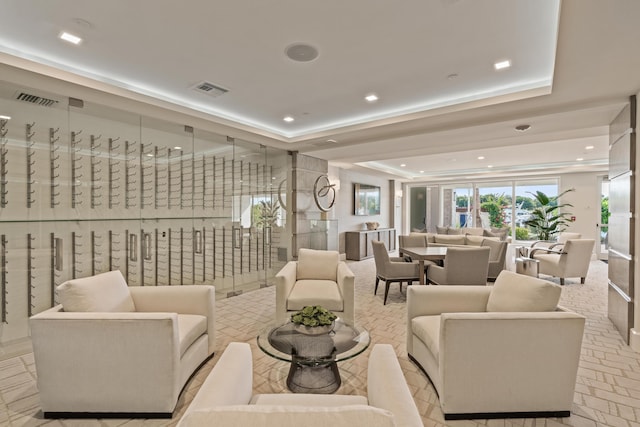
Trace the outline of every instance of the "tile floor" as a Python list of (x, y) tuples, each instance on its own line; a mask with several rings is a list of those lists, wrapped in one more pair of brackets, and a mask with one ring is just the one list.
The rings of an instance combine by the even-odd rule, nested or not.
[[(579, 427), (604, 426), (640, 426), (640, 354), (634, 352), (624, 343), (607, 318), (606, 287), (607, 265), (599, 261), (592, 261), (586, 284), (581, 286), (578, 280), (568, 280), (564, 287), (561, 302), (565, 306), (587, 316), (587, 321), (572, 416), (567, 418), (450, 421), (444, 422), (435, 391), (427, 379), (407, 358), (405, 348), (405, 294), (399, 292), (397, 284), (392, 285), (387, 306), (382, 305), (382, 291), (373, 296), (375, 269), (373, 259), (348, 263), (356, 275), (356, 314), (358, 322), (369, 329), (373, 343), (391, 343), (395, 348), (405, 375), (426, 426), (550, 426), (569, 425)], [(217, 353), (191, 380), (182, 394), (172, 420), (134, 420), (124, 419), (94, 420), (44, 420), (40, 412), (35, 379), (35, 368), (32, 353), (0, 360), (0, 426), (174, 426), (226, 346), (231, 341), (249, 342), (252, 346), (254, 361), (254, 392), (284, 392), (287, 364), (268, 357), (257, 348), (255, 338), (260, 328), (274, 316), (274, 287), (270, 287), (231, 298), (217, 301)], [(341, 363), (340, 368), (343, 378), (343, 384), (337, 393), (348, 394), (353, 393), (366, 394), (366, 378), (368, 351), (354, 359)]]

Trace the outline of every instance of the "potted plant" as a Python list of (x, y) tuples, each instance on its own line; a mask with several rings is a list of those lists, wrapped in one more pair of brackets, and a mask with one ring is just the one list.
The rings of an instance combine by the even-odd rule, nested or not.
[(292, 314), (291, 321), (298, 332), (309, 335), (317, 335), (330, 332), (333, 328), (337, 317), (334, 313), (320, 306), (305, 306), (302, 310)]
[(531, 227), (532, 231), (536, 233), (539, 240), (552, 240), (556, 234), (566, 229), (571, 220), (570, 218), (572, 214), (567, 212), (562, 212), (561, 209), (567, 207), (574, 207), (567, 203), (559, 204), (558, 199), (565, 194), (576, 190), (572, 188), (562, 192), (556, 196), (548, 196), (544, 193), (540, 191), (536, 191), (536, 193), (530, 192), (533, 196), (539, 206), (534, 209), (531, 213), (529, 219), (524, 222), (525, 225)]

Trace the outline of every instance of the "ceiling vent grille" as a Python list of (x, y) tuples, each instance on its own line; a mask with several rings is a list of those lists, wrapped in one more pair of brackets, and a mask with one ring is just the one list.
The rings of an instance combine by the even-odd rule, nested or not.
[(20, 92), (16, 99), (34, 104), (49, 107), (54, 106), (59, 102), (53, 99), (41, 97), (36, 95), (29, 94), (24, 92)]
[(223, 88), (209, 82), (204, 81), (191, 88), (198, 92), (206, 94), (213, 97), (217, 97), (224, 94), (228, 92), (228, 89)]

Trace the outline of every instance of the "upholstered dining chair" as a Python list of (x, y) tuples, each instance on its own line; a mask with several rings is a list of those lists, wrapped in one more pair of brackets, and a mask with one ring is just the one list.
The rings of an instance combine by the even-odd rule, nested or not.
[(400, 291), (402, 291), (402, 283), (407, 282), (409, 286), (414, 281), (420, 281), (419, 275), (425, 273), (420, 271), (420, 267), (418, 263), (412, 262), (406, 262), (401, 258), (397, 257), (391, 258), (383, 242), (379, 241), (371, 241), (376, 267), (376, 277), (374, 293), (376, 295), (380, 279), (385, 282), (385, 291), (383, 305), (386, 305), (390, 284), (394, 282), (398, 282), (400, 286)]
[(437, 285), (486, 285), (489, 265), (490, 247), (448, 247), (443, 267), (435, 265), (430, 266), (427, 271), (427, 283), (431, 283)]
[(505, 270), (506, 259), (506, 255), (508, 243), (507, 241), (500, 241), (489, 238), (484, 238), (481, 244), (482, 247), (490, 247), (490, 252), (488, 266), (488, 273), (487, 278), (489, 282), (494, 282), (502, 270)]
[(398, 235), (399, 243), (399, 247), (398, 251), (400, 257), (403, 257), (405, 261), (412, 262), (411, 257), (403, 254), (402, 249), (405, 247), (427, 247), (427, 240), (425, 234), (412, 234), (408, 235)]
[(580, 277), (581, 284), (584, 284), (589, 267), (593, 250), (595, 243), (595, 239), (569, 239), (559, 248), (538, 248), (530, 250), (530, 257), (539, 261), (539, 273), (557, 277), (559, 277), (561, 286), (565, 284), (565, 278), (572, 277)]

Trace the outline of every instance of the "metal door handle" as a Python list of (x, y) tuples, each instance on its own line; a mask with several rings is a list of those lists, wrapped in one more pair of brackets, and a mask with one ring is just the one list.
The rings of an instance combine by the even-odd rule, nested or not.
[(129, 237), (129, 260), (134, 262), (137, 261), (137, 235), (135, 234), (130, 234)]

